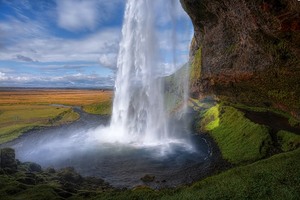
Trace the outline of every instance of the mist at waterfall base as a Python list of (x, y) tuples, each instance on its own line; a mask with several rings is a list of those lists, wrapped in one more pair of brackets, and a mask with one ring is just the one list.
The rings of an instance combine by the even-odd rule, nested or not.
[[(160, 48), (156, 34), (157, 20), (155, 16), (155, 5), (153, 0), (147, 0), (141, 1), (127, 0), (118, 60), (118, 70), (116, 80), (112, 115), (109, 123), (106, 119), (100, 127), (95, 118), (82, 112), (82, 114), (87, 116), (74, 123), (31, 134), (20, 140), (13, 145), (16, 150), (18, 158), (22, 161), (32, 161), (41, 164), (44, 168), (49, 167), (61, 168), (71, 166), (84, 176), (97, 176), (117, 187), (131, 187), (142, 184), (140, 178), (147, 174), (156, 176), (156, 181), (169, 186), (190, 182), (196, 177), (198, 168), (204, 164), (209, 156), (210, 150), (204, 139), (190, 134), (185, 116), (187, 111), (187, 91), (188, 79), (186, 75), (181, 76), (184, 80), (173, 98), (181, 98), (181, 106), (177, 114), (172, 114), (166, 108), (164, 83), (166, 78), (162, 76), (163, 68), (160, 64)], [(173, 49), (173, 58), (174, 72), (176, 67), (176, 29), (173, 29), (170, 39), (170, 45)], [(174, 12), (177, 1), (168, 1), (171, 20), (173, 25), (177, 25)]]

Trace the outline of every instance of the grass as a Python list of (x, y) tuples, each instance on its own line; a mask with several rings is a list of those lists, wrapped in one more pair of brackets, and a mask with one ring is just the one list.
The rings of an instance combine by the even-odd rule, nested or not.
[(290, 114), (286, 112), (284, 112), (280, 110), (270, 107), (262, 107), (248, 106), (244, 104), (242, 104), (226, 102), (226, 104), (236, 108), (238, 108), (251, 111), (258, 112), (271, 112), (279, 115), (288, 119), (290, 125), (294, 127), (296, 126), (300, 126), (300, 121), (298, 120)]
[(50, 89), (44, 90), (14, 90), (12, 91), (0, 90), (0, 105), (21, 104), (25, 105), (32, 104), (34, 105), (39, 104), (49, 105), (50, 104), (59, 104), (77, 106), (81, 106), (93, 104), (106, 101), (111, 100), (113, 92), (112, 91), (90, 90), (78, 90)]
[(1, 127), (0, 130), (0, 144), (10, 141), (19, 137), (22, 133), (27, 131), (28, 130), (32, 129), (37, 126), (34, 124), (17, 124), (17, 125), (5, 127)]
[(300, 136), (290, 132), (281, 130), (277, 134), (278, 141), (280, 145), (282, 150), (286, 152), (286, 151), (290, 151), (295, 149), (299, 147), (300, 147)]
[(11, 105), (9, 106), (0, 106), (1, 113), (0, 116), (0, 123), (1, 125), (8, 124), (14, 124), (23, 122), (40, 121), (44, 121), (54, 117), (60, 114), (65, 111), (69, 110), (69, 108), (65, 108), (53, 106), (41, 105)]
[(201, 75), (202, 61), (202, 47), (200, 47), (195, 54), (195, 56), (193, 62), (191, 66), (190, 75), (190, 81), (191, 85), (197, 84), (195, 83), (200, 79)]
[[(197, 182), (190, 186), (183, 186), (178, 188), (158, 190), (152, 190), (145, 186), (140, 186), (131, 190), (118, 190), (96, 191), (86, 188), (75, 193), (68, 199), (76, 200), (85, 199), (93, 199), (97, 200), (106, 199), (160, 199), (164, 200), (175, 199), (264, 199), (300, 199), (300, 148), (293, 150), (299, 146), (299, 136), (285, 131), (280, 131), (277, 135), (283, 149), (286, 147), (288, 152), (279, 154), (263, 160), (257, 161), (251, 164), (237, 167)], [(270, 140), (268, 130), (265, 126), (257, 125), (246, 118), (242, 112), (230, 106), (226, 106), (223, 104), (212, 104), (212, 107), (205, 107), (206, 111), (202, 112), (202, 121), (199, 127), (209, 132), (217, 142), (221, 149), (224, 158), (233, 163), (242, 164), (260, 159), (265, 155)], [(62, 191), (59, 184), (50, 176), (45, 173), (36, 175), (44, 181), (35, 185), (28, 185), (20, 183), (18, 180), (24, 176), (23, 174), (7, 175), (0, 175), (0, 199), (62, 199), (58, 193)], [(62, 111), (60, 120), (68, 120), (70, 116)], [(198, 106), (203, 106), (204, 104), (192, 99), (193, 105)], [(5, 113), (4, 109), (1, 114)]]
[[(153, 190), (142, 186), (132, 190), (107, 192), (103, 192), (89, 199), (102, 200), (100, 199), (111, 200), (119, 199), (126, 200), (146, 200), (150, 199), (173, 200), (179, 200), (186, 199), (188, 200), (201, 199), (205, 200), (210, 199), (226, 199), (230, 200), (235, 199), (300, 199), (300, 161), (300, 149), (294, 151), (280, 154), (264, 160), (259, 161), (249, 165), (235, 168), (197, 182), (190, 186), (171, 189), (159, 190)], [(70, 198), (74, 200), (81, 199), (88, 199), (77, 195)]]
[(0, 106), (1, 113), (0, 116), (0, 143), (4, 143), (12, 140), (20, 136), (24, 132), (33, 128), (38, 127), (54, 125), (58, 125), (66, 123), (71, 122), (79, 118), (79, 114), (73, 111), (72, 108), (68, 108), (57, 106), (35, 105), (8, 105), (4, 106)]
[(58, 171), (54, 171), (50, 173), (48, 170), (39, 172), (30, 172), (29, 167), (30, 163), (22, 163), (18, 165), (18, 170), (16, 173), (8, 174), (0, 169), (0, 200), (21, 199), (39, 200), (46, 199), (44, 200), (60, 199), (65, 199), (65, 198), (73, 195), (73, 193), (80, 193), (83, 191), (90, 193), (100, 192), (104, 190), (109, 190), (110, 188), (101, 180), (92, 179), (88, 178), (84, 179), (77, 173), (70, 168), (65, 168)]
[(294, 127), (300, 126), (300, 121), (294, 118), (295, 117), (290, 117), (289, 120), (288, 119), (290, 125)]
[(72, 110), (74, 109), (71, 109), (69, 110), (63, 114), (63, 115), (59, 121), (55, 123), (65, 124), (66, 123), (72, 122), (78, 119), (79, 119), (80, 115), (77, 113)]
[(203, 180), (195, 184), (191, 187), (179, 190), (174, 196), (164, 197), (161, 199), (241, 199), (299, 199), (300, 195), (300, 162), (298, 162), (300, 158), (300, 149), (296, 150), (296, 151), (274, 156), (268, 159), (257, 162), (247, 166), (239, 167), (232, 169), (215, 176)]
[[(264, 160), (258, 161), (249, 165), (237, 167), (197, 182), (190, 186), (183, 186), (178, 188), (158, 190), (152, 190), (145, 186), (140, 186), (131, 190), (121, 190), (91, 191), (88, 189), (80, 191), (71, 194), (70, 200), (79, 200), (90, 199), (99, 200), (103, 199), (108, 200), (118, 199), (127, 200), (135, 199), (138, 200), (159, 199), (163, 200), (200, 199), (273, 199), (300, 199), (300, 149), (288, 152), (276, 155)], [(54, 181), (53, 175), (47, 173), (43, 173), (36, 176), (46, 180), (36, 185), (23, 184), (16, 180), (23, 178), (24, 174), (6, 175), (0, 175), (0, 199), (10, 200), (11, 199), (63, 199), (57, 194), (63, 191), (60, 185)]]
[(95, 104), (87, 105), (83, 106), (83, 110), (86, 112), (93, 114), (110, 115), (112, 111), (112, 101), (110, 100), (106, 101), (105, 101)]
[(74, 106), (83, 106), (84, 111), (95, 114), (110, 114), (111, 107), (112, 91), (88, 90), (68, 90), (48, 89), (46, 90), (14, 90), (10, 91), (6, 90), (0, 90), (0, 144), (10, 141), (18, 137), (28, 130), (38, 127), (58, 125), (65, 124), (76, 120), (79, 118), (79, 114), (73, 111), (73, 108), (61, 106), (59, 104)]
[(242, 112), (234, 108), (229, 106), (225, 106), (221, 104), (218, 104), (208, 109), (205, 113), (204, 113), (199, 125), (200, 130), (205, 132), (209, 132), (214, 139), (217, 143), (222, 153), (223, 158), (234, 164), (245, 162), (258, 160), (266, 156), (271, 140), (268, 128), (262, 125), (256, 124), (247, 119)]

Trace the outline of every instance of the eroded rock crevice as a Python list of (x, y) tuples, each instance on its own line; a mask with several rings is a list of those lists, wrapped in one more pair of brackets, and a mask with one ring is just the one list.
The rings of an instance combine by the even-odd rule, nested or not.
[(190, 57), (192, 65), (192, 74), (190, 82), (190, 86), (193, 97), (199, 97), (212, 94), (216, 95), (218, 99), (229, 101), (235, 103), (241, 103), (253, 106), (266, 107), (274, 108), (288, 113), (300, 120), (300, 48), (298, 44), (300, 43), (300, 3), (296, 1), (282, 0), (254, 0), (256, 1), (236, 0), (231, 1), (221, 0), (181, 0), (183, 7), (189, 15), (193, 23), (195, 32), (191, 47)]

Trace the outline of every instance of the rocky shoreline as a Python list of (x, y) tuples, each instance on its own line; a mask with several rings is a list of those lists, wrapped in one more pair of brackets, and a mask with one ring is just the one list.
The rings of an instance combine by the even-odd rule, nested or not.
[(4, 148), (0, 150), (1, 154), (0, 159), (0, 176), (5, 179), (5, 178), (11, 181), (4, 184), (9, 184), (18, 183), (16, 187), (10, 189), (14, 191), (5, 190), (7, 192), (13, 194), (27, 190), (35, 186), (42, 185), (51, 189), (59, 196), (63, 198), (67, 198), (73, 196), (71, 195), (81, 193), (85, 196), (89, 196), (93, 193), (111, 190), (114, 188), (102, 179), (94, 177), (83, 177), (78, 173), (71, 167), (64, 168), (59, 170), (55, 170), (54, 168), (48, 168), (44, 170), (42, 168), (39, 164), (31, 162), (21, 162), (15, 158), (15, 153), (14, 149), (8, 148)]
[[(178, 172), (172, 173), (169, 175), (161, 176), (154, 173), (155, 178), (151, 181), (143, 181), (143, 185), (153, 188), (158, 189), (167, 188), (171, 188), (175, 187), (179, 185), (184, 185), (191, 184), (194, 182), (229, 168), (230, 166), (227, 162), (223, 160), (220, 152), (217, 145), (209, 135), (202, 134), (201, 136), (196, 136), (204, 139), (209, 146), (211, 154), (205, 162), (206, 163), (200, 163), (189, 167)], [(32, 130), (24, 134), (17, 139), (7, 143), (0, 145), (0, 148), (10, 148), (15, 149), (16, 153), (16, 158), (19, 158), (22, 153), (22, 146), (30, 143), (33, 149), (42, 142), (49, 140), (56, 136), (58, 137), (67, 135), (72, 137), (72, 132), (76, 130), (80, 127), (86, 127), (86, 129), (93, 127), (97, 127), (97, 125), (102, 124), (106, 125), (109, 121), (109, 116), (105, 116), (89, 114), (76, 107), (75, 111), (80, 114), (80, 119), (70, 124), (65, 124), (60, 126), (50, 127), (40, 129)], [(69, 173), (80, 174), (74, 170), (72, 165), (66, 167), (53, 169), (52, 167), (51, 171), (72, 171)], [(26, 165), (31, 162), (23, 162), (18, 161), (19, 167), (23, 168), (24, 163)], [(45, 167), (45, 171), (48, 171), (47, 167)], [(42, 164), (35, 160), (34, 162)], [(83, 178), (83, 174), (79, 175)], [(26, 159), (21, 161), (27, 161)], [(24, 173), (28, 173), (25, 170)], [(45, 173), (42, 170), (41, 173)], [(145, 172), (145, 176), (148, 174)], [(144, 177), (138, 177), (142, 179)], [(44, 184), (45, 182), (41, 183)]]

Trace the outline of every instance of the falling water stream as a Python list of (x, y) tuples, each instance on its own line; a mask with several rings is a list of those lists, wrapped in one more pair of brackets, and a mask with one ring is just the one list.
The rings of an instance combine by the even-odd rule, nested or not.
[[(114, 186), (119, 187), (133, 187), (140, 184), (145, 184), (139, 179), (146, 174), (151, 174), (155, 176), (155, 182), (150, 184), (161, 184), (160, 187), (177, 185), (191, 182), (197, 179), (209, 164), (210, 149), (205, 140), (198, 136), (194, 136), (186, 129), (184, 117), (170, 117), (170, 113), (166, 112), (164, 98), (164, 79), (160, 73), (159, 56), (159, 47), (156, 26), (154, 0), (127, 0), (122, 31), (122, 39), (120, 46), (118, 60), (118, 69), (115, 86), (115, 94), (111, 121), (106, 117), (87, 114), (79, 108), (73, 108), (82, 116), (79, 120), (71, 124), (39, 130), (31, 131), (25, 136), (5, 145), (16, 149), (17, 158), (23, 161), (32, 161), (41, 164), (43, 168), (50, 167), (60, 168), (72, 166), (80, 173), (85, 176), (94, 176), (102, 178)], [(188, 79), (185, 72), (183, 79), (183, 101), (186, 109)], [(173, 43), (172, 48), (176, 48), (176, 29), (173, 29), (172, 37)], [(173, 8), (175, 1), (171, 0), (163, 3), (170, 3), (170, 12), (175, 12)], [(176, 51), (173, 50), (174, 65), (176, 65)], [(176, 14), (170, 13), (173, 22)]]
[(153, 1), (149, 0), (141, 1), (130, 0), (127, 2), (122, 33), (122, 40), (120, 46), (118, 61), (118, 69), (115, 87), (115, 96), (113, 106), (112, 119), (110, 127), (113, 129), (112, 133), (116, 133), (115, 137), (120, 141), (125, 142), (151, 143), (164, 142), (168, 137), (168, 129), (164, 107), (163, 90), (163, 81), (155, 74), (155, 69), (158, 65), (158, 48), (157, 39), (155, 35), (154, 18), (152, 13), (155, 13), (153, 5)]

